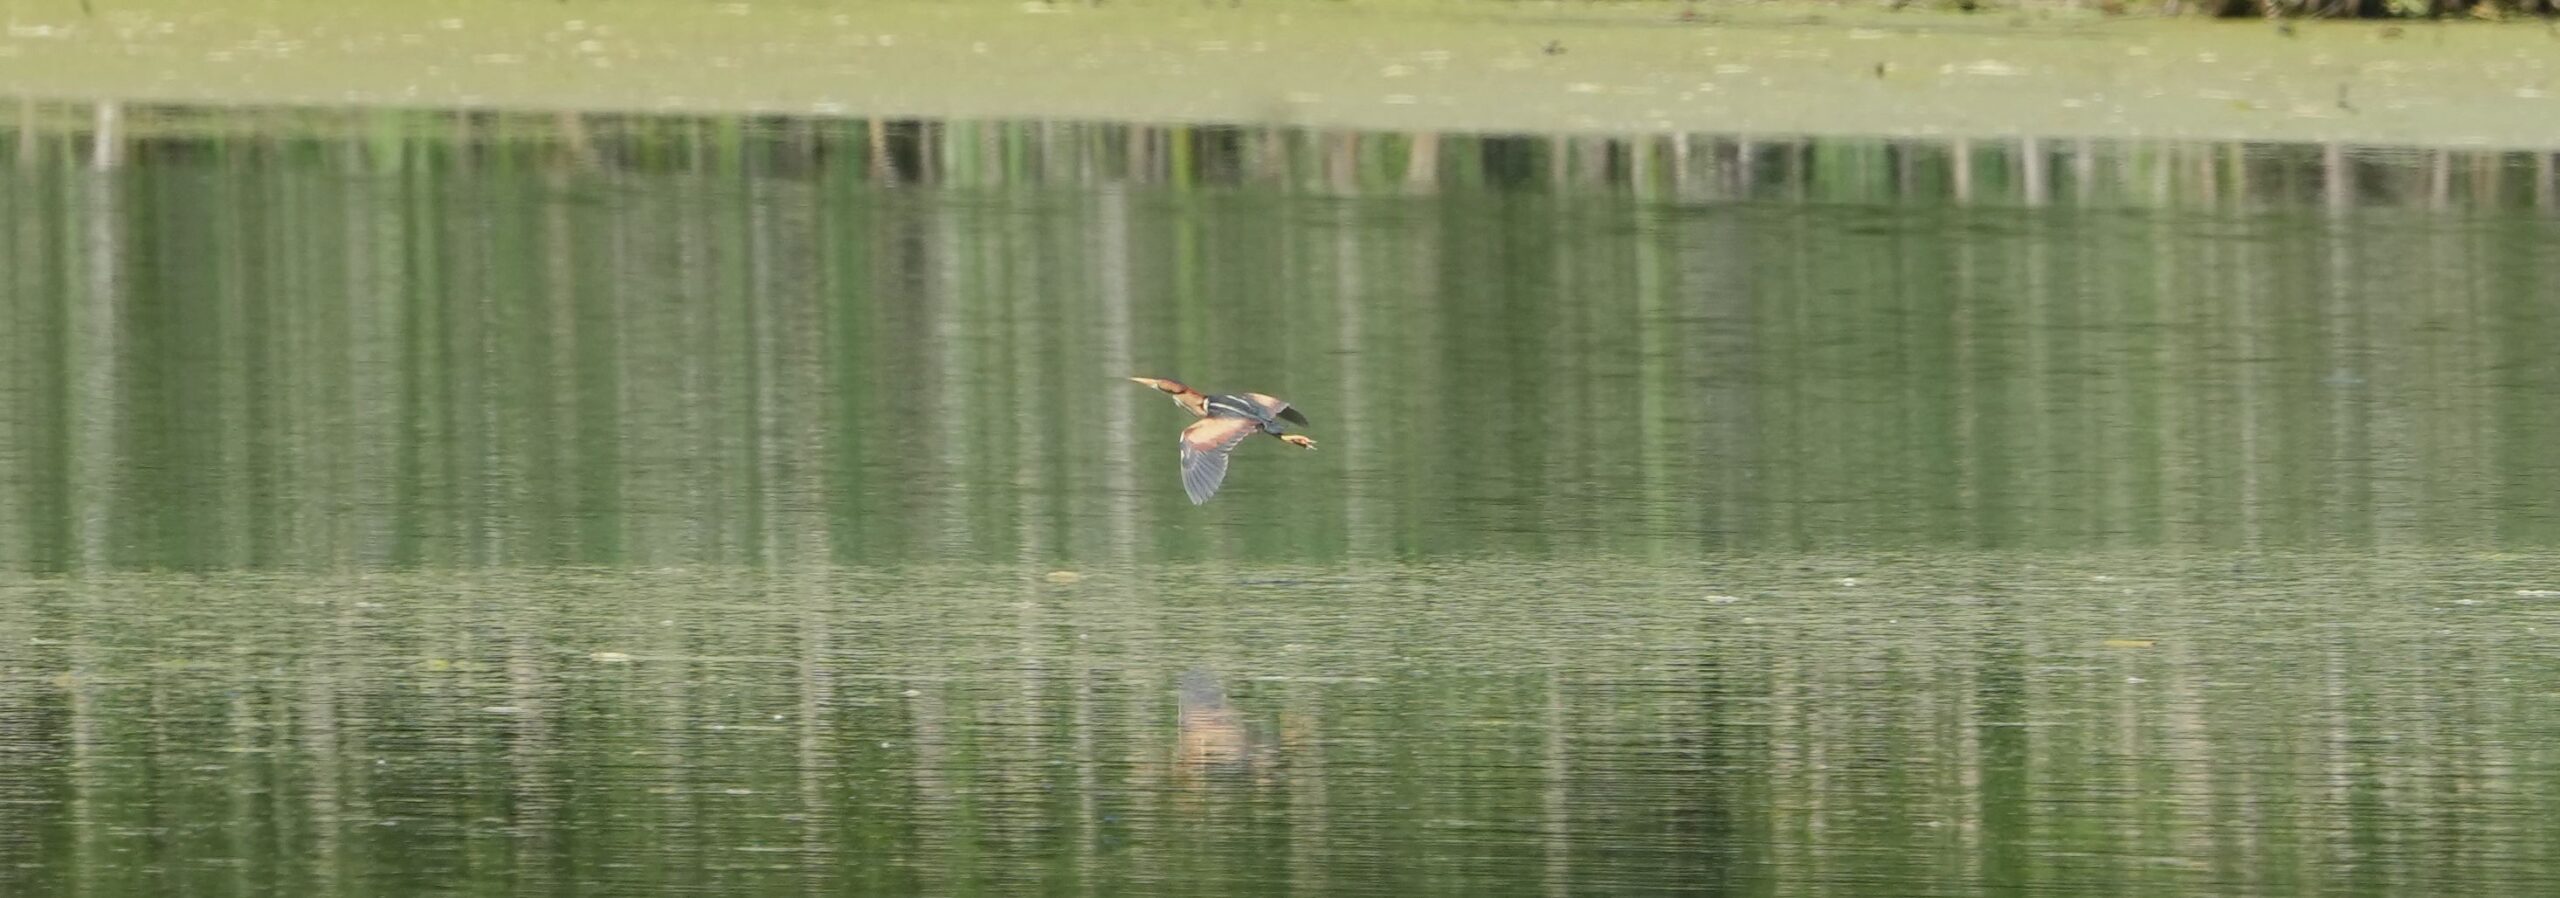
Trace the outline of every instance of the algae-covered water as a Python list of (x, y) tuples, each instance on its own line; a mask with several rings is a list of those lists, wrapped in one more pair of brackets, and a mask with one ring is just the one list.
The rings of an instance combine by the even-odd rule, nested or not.
[(361, 5), (305, 0), (223, 3), (131, 1), (16, 5), (0, 42), (0, 94), (38, 99), (879, 117), (1137, 121), (1443, 131), (2281, 140), (2521, 149), (2560, 146), (2560, 34), (2541, 22), (2232, 24), (2195, 17), (2108, 16), (2059, 4), (1973, 15), (1813, 3), (1520, 3), (1483, 0), (1042, 1), (888, 0), (855, 4), (665, 0), (565, 3), (470, 0)]

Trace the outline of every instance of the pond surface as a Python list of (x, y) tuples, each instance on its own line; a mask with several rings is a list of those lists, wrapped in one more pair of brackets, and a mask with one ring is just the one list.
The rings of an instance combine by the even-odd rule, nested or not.
[[(0, 594), (0, 893), (39, 895), (707, 894), (2541, 894), (2560, 876), (2560, 253), (2553, 155), (2268, 145), (1556, 138), (984, 122), (732, 120), (126, 108), (109, 140), (66, 106), (0, 142)], [(1208, 505), (1184, 498), (1173, 442), (1188, 418), (1127, 374), (1281, 395), (1309, 415), (1319, 452), (1248, 442)]]

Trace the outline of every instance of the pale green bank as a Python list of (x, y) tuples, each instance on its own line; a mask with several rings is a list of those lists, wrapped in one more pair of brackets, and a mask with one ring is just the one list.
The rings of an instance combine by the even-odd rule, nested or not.
[(1176, 0), (1123, 0), (1097, 5), (989, 0), (721, 3), (650, 0), (563, 3), (477, 0), (352, 4), (291, 0), (257, 3), (67, 2), (14, 5), (0, 49), (0, 82), (17, 95), (49, 99), (878, 116), (1259, 123), (1381, 130), (2074, 137), (2294, 140), (2515, 148), (2560, 144), (2560, 36), (2544, 24), (2303, 22), (2291, 32), (2191, 18), (2109, 17), (2059, 4), (1981, 15), (1824, 4), (1512, 3), (1483, 0), (1260, 0), (1237, 7)]

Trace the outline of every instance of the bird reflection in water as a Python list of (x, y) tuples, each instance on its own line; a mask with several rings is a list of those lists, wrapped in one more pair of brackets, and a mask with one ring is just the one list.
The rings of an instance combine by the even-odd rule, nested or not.
[(1268, 746), (1256, 746), (1241, 712), (1230, 704), (1225, 689), (1215, 675), (1197, 668), (1183, 672), (1178, 678), (1178, 734), (1174, 762), (1175, 777), (1194, 789), (1211, 780), (1268, 782), (1271, 769)]

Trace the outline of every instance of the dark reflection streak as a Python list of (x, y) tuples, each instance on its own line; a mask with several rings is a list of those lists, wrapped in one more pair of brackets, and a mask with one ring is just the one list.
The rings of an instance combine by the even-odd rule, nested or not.
[(2245, 211), (2254, 207), (2256, 198), (2253, 194), (2251, 172), (2240, 146), (2233, 144), (2221, 144), (2214, 151), (2222, 160), (2224, 168), (2228, 171), (2231, 182), (2231, 209)]
[(0, 487), (12, 486), (6, 523), (0, 523), (0, 562), (35, 573), (57, 573), (81, 568), (83, 520), (77, 477), (84, 472), (80, 453), (86, 422), (74, 419), (82, 407), (84, 372), (74, 369), (75, 341), (65, 336), (77, 334), (89, 309), (65, 264), (36, 264), (37, 260), (69, 258), (78, 239), (59, 224), (77, 217), (71, 192), (84, 184), (81, 178), (68, 178), (48, 183), (28, 177), (0, 192), (8, 214), (8, 264), (0, 279), (14, 295), (0, 302), (9, 330), (2, 344), (8, 357), (26, 367), (24, 377), (0, 377), (0, 409), (26, 426), (9, 428), (0, 439), (0, 459), (17, 458), (23, 466), (15, 475), (0, 467)]
[(2560, 152), (2542, 152), (2532, 154), (2534, 172), (2532, 205), (2535, 209), (2549, 211), (2560, 203), (2560, 172)]
[(47, 136), (37, 128), (38, 104), (33, 98), (21, 97), (18, 102), (17, 130), (14, 136), (16, 147), (15, 157), (18, 168), (22, 174), (34, 172), (42, 156), (38, 143)]

